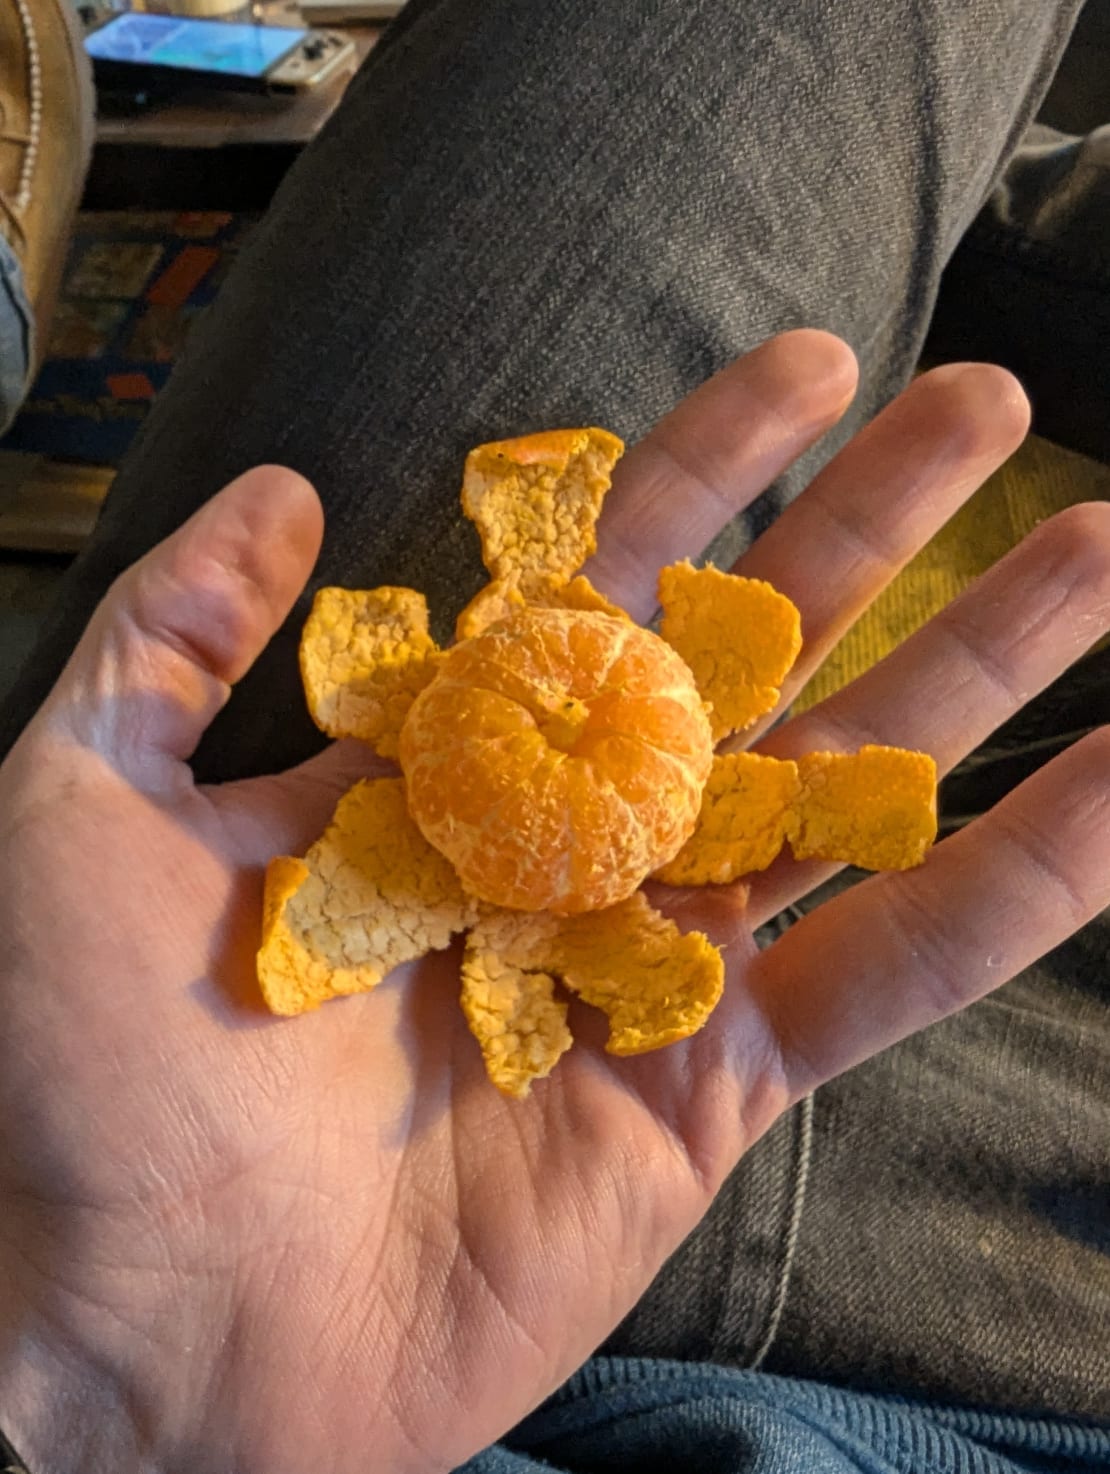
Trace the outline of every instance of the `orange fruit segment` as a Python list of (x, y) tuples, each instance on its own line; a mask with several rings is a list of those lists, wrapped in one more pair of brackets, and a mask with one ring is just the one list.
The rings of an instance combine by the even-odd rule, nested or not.
[(936, 763), (929, 754), (869, 744), (855, 754), (811, 753), (797, 760), (800, 790), (787, 819), (787, 835), (795, 858), (843, 862), (872, 870), (901, 870), (921, 864), (936, 835)]
[(426, 841), (408, 815), (402, 779), (394, 778), (362, 781), (342, 798), (328, 827), (302, 860), (280, 856), (271, 861), (266, 873), (262, 943), (257, 956), (257, 973), (264, 999), (273, 1013), (289, 1016), (311, 1010), (331, 997), (370, 990), (395, 966), (447, 946), (454, 934), (470, 926), (477, 915), (474, 901), (464, 893), (449, 863)]
[(721, 955), (700, 932), (685, 933), (652, 908), (641, 891), (609, 909), (571, 917), (501, 911), (486, 913), (468, 939), (463, 971), (462, 1007), (481, 1048), (489, 1077), (506, 1095), (525, 1096), (533, 1079), (547, 1075), (572, 1041), (565, 1024), (566, 1006), (554, 994), (555, 979), (608, 1016), (610, 1029), (606, 1050), (619, 1056), (646, 1052), (688, 1037), (702, 1027), (722, 995), (724, 971)]
[(400, 728), (416, 694), (432, 679), (441, 653), (428, 632), (428, 609), (423, 595), (411, 589), (386, 586), (364, 592), (327, 586), (317, 593), (300, 642), (300, 665), (309, 713), (320, 728), (334, 738), (354, 737), (370, 744), (381, 756), (396, 757)]
[(716, 754), (704, 791), (696, 828), (688, 841), (673, 859), (655, 872), (654, 879), (676, 886), (694, 886), (729, 883), (747, 874), (767, 868), (778, 855), (785, 840), (788, 816), (801, 790), (797, 764), (751, 753)]
[(427, 839), (452, 862), (466, 890), (496, 906), (570, 914), (614, 905), (680, 849), (694, 828), (713, 754), (709, 723), (688, 667), (662, 640), (630, 621), (591, 611), (527, 608), (448, 651), (433, 682), (416, 698), (401, 733), (400, 754), (412, 816)]
[(660, 635), (680, 653), (692, 671), (701, 694), (711, 707), (710, 717), (715, 741), (748, 727), (777, 704), (782, 683), (797, 658), (802, 642), (799, 612), (792, 602), (766, 582), (724, 573), (712, 566), (696, 569), (687, 561), (662, 569), (659, 578), (659, 598), (662, 611)]
[(619, 438), (604, 430), (592, 428), (557, 430), (477, 446), (466, 458), (461, 505), (480, 533), (483, 560), (493, 579), (515, 582), (526, 595), (532, 585), (545, 579), (564, 583), (596, 549), (595, 526), (613, 467), (625, 448)]

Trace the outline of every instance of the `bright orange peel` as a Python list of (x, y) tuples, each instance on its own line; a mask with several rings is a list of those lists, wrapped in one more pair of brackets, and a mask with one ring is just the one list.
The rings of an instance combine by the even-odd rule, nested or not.
[(360, 782), (342, 798), (327, 829), (302, 860), (280, 856), (270, 862), (265, 881), (263, 937), (256, 967), (264, 998), (273, 1013), (289, 1015), (305, 1012), (334, 996), (371, 990), (395, 966), (447, 946), (454, 934), (470, 927), (477, 915), (476, 903), (464, 892), (449, 862), (428, 844), (408, 814), (402, 779), (386, 778)]
[(440, 652), (429, 634), (426, 601), (412, 589), (321, 590), (305, 629), (300, 656), (310, 711), (331, 735), (356, 736), (400, 762), (405, 776), (359, 784), (341, 801), (330, 826), (302, 860), (279, 856), (268, 868), (258, 972), (266, 1002), (276, 1013), (298, 1013), (336, 995), (372, 988), (393, 968), (467, 932), (460, 1003), (492, 1081), (509, 1096), (523, 1097), (571, 1045), (565, 990), (606, 1012), (610, 1053), (631, 1055), (686, 1038), (702, 1026), (722, 993), (723, 959), (701, 933), (685, 933), (649, 905), (638, 885), (649, 875), (674, 885), (724, 884), (771, 864), (786, 838), (796, 854), (884, 868), (919, 864), (935, 834), (935, 764), (924, 754), (870, 746), (853, 755), (818, 753), (790, 762), (750, 753), (712, 755), (713, 742), (773, 709), (802, 642), (798, 609), (768, 584), (682, 563), (660, 573), (661, 638), (641, 628), (575, 571), (595, 549), (595, 525), (622, 442), (601, 429), (555, 431), (479, 446), (466, 460), (462, 505), (479, 529), (490, 582), (459, 615), (454, 648)]
[(526, 606), (527, 601), (514, 580), (493, 580), (484, 586), (464, 608), (457, 617), (455, 628), (455, 640), (460, 643), (480, 634), (492, 625), (513, 615)]
[(835, 861), (873, 870), (910, 868), (921, 863), (936, 834), (936, 763), (929, 754), (870, 744), (854, 754), (812, 753), (798, 759), (800, 792), (787, 818), (788, 837), (795, 858)]
[(399, 731), (415, 696), (433, 678), (441, 653), (428, 632), (428, 606), (423, 595), (408, 588), (384, 587), (364, 592), (326, 586), (317, 592), (300, 644), (300, 665), (309, 711), (316, 724), (331, 737), (361, 739), (383, 756), (396, 757)]
[(699, 569), (684, 561), (660, 571), (659, 598), (662, 611), (660, 634), (686, 660), (705, 699), (710, 705), (714, 740), (747, 728), (778, 703), (782, 683), (801, 650), (800, 614), (792, 602), (764, 581), (727, 574), (711, 566)]
[(801, 791), (797, 764), (751, 753), (717, 754), (702, 796), (702, 803), (694, 833), (674, 858), (655, 873), (655, 879), (678, 887), (729, 883), (743, 876), (766, 869), (778, 855), (785, 840), (788, 816)]
[(521, 933), (530, 929), (529, 944), (548, 934), (555, 924), (554, 918), (519, 913), (493, 912), (482, 919), (468, 935), (461, 970), (461, 1007), (470, 1030), (480, 1046), (488, 1077), (505, 1094), (519, 1099), (527, 1095), (532, 1081), (547, 1076), (574, 1041), (566, 1022), (567, 1002), (556, 994), (555, 978), (532, 959), (539, 953), (535, 945), (520, 946)]
[(683, 1039), (700, 1030), (719, 1000), (723, 987), (724, 966), (721, 954), (700, 931), (684, 932), (653, 908), (640, 890), (615, 907), (570, 918), (560, 924), (552, 948), (550, 966), (573, 992), (608, 1016), (610, 1030), (606, 1051), (620, 1056), (644, 1053)]
[[(626, 611), (597, 590), (584, 575), (578, 575), (561, 587), (551, 601), (555, 606), (585, 612), (593, 611), (607, 614), (615, 618), (627, 620), (631, 618)], [(542, 597), (538, 602), (543, 603)]]
[(482, 445), (469, 452), (464, 471), (462, 502), (464, 512), (475, 523), (481, 538), (483, 560), (493, 579), (515, 582), (526, 595), (543, 581), (565, 582), (596, 549), (595, 526), (614, 465), (623, 451), (623, 443), (609, 432), (595, 427), (547, 432)]
[(580, 575), (565, 583), (546, 580), (538, 582), (526, 599), (516, 583), (509, 580), (495, 580), (486, 585), (458, 615), (455, 632), (457, 641), (463, 641), (481, 633), (491, 625), (511, 616), (526, 607), (557, 608), (601, 612), (616, 618), (630, 619), (626, 612), (596, 589), (585, 576)]
[(481, 1048), (491, 1080), (508, 1095), (525, 1096), (533, 1079), (546, 1075), (572, 1042), (565, 1024), (566, 1007), (554, 993), (555, 980), (607, 1015), (610, 1029), (606, 1049), (617, 1056), (643, 1053), (686, 1038), (699, 1030), (719, 1000), (723, 986), (723, 959), (701, 932), (684, 933), (652, 907), (640, 891), (613, 907), (564, 919), (549, 914), (500, 911), (484, 916), (468, 939), (463, 969), (462, 1007)]

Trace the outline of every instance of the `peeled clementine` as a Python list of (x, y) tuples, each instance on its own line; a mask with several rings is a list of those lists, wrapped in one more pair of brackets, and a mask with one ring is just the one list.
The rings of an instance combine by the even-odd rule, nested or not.
[(629, 896), (647, 875), (676, 854), (693, 831), (713, 755), (711, 726), (691, 672), (680, 656), (655, 635), (626, 620), (595, 611), (529, 607), (448, 651), (436, 676), (414, 702), (400, 734), (400, 753), (411, 815), (430, 843), (451, 861), (467, 891), (494, 905), (566, 915), (607, 907)]

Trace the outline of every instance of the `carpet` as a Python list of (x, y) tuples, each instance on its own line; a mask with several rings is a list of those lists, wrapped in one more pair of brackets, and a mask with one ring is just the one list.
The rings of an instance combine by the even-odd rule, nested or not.
[(181, 352), (192, 325), (215, 297), (257, 217), (213, 212), (183, 213), (87, 212), (79, 216), (43, 367), (15, 423), (0, 443), (1, 450), (47, 455), (54, 459), (112, 467), (119, 463)]

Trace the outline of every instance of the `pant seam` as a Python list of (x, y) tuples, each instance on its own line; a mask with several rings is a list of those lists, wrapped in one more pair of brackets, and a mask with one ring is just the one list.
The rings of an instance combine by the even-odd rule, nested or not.
[(783, 1245), (782, 1257), (764, 1337), (748, 1366), (748, 1370), (758, 1370), (772, 1349), (782, 1320), (799, 1241), (806, 1193), (812, 1160), (814, 1135), (814, 1097), (810, 1093), (799, 1103), (797, 1161), (790, 1218)]

